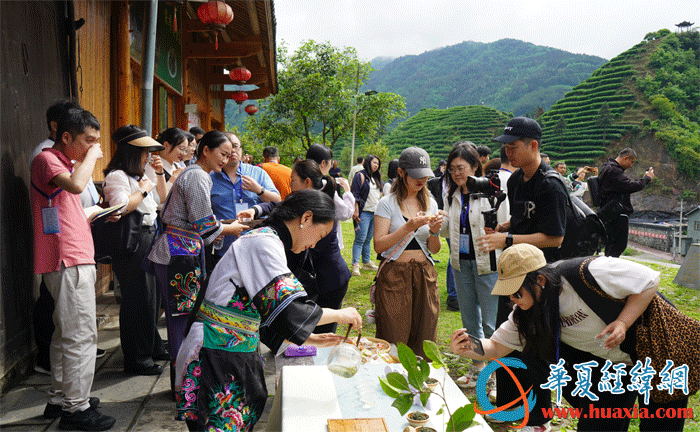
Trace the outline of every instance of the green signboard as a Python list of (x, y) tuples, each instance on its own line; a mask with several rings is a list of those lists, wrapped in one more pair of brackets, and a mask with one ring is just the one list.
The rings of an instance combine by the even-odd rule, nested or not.
[[(181, 95), (183, 90), (182, 79), (182, 59), (181, 46), (182, 24), (180, 11), (176, 14), (175, 4), (171, 4), (164, 2), (158, 2), (157, 36), (156, 41), (155, 72), (156, 76)], [(177, 20), (177, 31), (175, 31), (175, 20)]]

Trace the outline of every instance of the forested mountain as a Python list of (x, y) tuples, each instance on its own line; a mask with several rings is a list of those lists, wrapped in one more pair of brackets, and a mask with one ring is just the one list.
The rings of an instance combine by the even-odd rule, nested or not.
[(467, 140), (479, 145), (485, 145), (496, 148), (491, 138), (500, 134), (512, 115), (484, 106), (462, 106), (446, 109), (437, 109), (433, 108), (425, 109), (401, 123), (382, 139), (382, 144), (388, 147), (391, 155), (398, 155), (404, 149), (411, 146), (423, 147), (430, 154), (433, 167), (435, 167), (440, 159), (446, 159), (454, 144), (459, 141)]
[(633, 147), (638, 153), (638, 164), (631, 170), (636, 174), (642, 173), (651, 165), (659, 178), (651, 189), (669, 195), (683, 194), (685, 198), (696, 201), (700, 192), (700, 89), (700, 36), (698, 32), (671, 33), (669, 29), (647, 34), (643, 41), (611, 60), (570, 91), (539, 118), (543, 131), (543, 149), (553, 161), (564, 160), (571, 166), (587, 164), (599, 166), (608, 157), (614, 157), (623, 147)]
[(469, 105), (483, 105), (519, 115), (536, 111), (538, 107), (548, 108), (574, 86), (590, 76), (592, 72), (607, 61), (603, 58), (569, 52), (512, 39), (504, 39), (491, 43), (465, 42), (415, 55), (400, 57), (371, 74), (365, 89), (394, 92), (404, 97), (409, 115), (417, 113), (421, 108), (444, 108)]

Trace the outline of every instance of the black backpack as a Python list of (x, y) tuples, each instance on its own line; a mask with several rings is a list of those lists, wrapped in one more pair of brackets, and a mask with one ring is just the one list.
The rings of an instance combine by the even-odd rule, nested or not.
[(556, 178), (568, 196), (567, 205), (567, 210), (566, 229), (564, 239), (560, 247), (561, 259), (576, 257), (580, 257), (596, 255), (603, 249), (607, 242), (607, 235), (605, 227), (598, 215), (579, 198), (569, 193), (560, 174), (553, 170), (548, 170), (543, 172), (544, 177), (549, 178)]
[(590, 192), (592, 202), (594, 206), (599, 207), (601, 206), (600, 195), (600, 180), (598, 176), (593, 176), (588, 179), (588, 189)]

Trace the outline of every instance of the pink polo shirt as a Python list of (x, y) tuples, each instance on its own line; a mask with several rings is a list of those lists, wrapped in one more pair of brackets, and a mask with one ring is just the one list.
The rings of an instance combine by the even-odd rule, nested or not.
[[(32, 206), (34, 235), (34, 273), (39, 274), (49, 273), (60, 270), (62, 262), (67, 267), (85, 264), (94, 264), (94, 248), (91, 231), (80, 200), (80, 196), (62, 190), (52, 200), (52, 207), (58, 207), (61, 232), (56, 234), (44, 234), (42, 219), (42, 208), (48, 207), (48, 200), (34, 188), (30, 186)], [(52, 148), (47, 148), (34, 158), (31, 164), (31, 182), (49, 197), (59, 189), (48, 182), (61, 173), (71, 173), (72, 163), (65, 154)]]

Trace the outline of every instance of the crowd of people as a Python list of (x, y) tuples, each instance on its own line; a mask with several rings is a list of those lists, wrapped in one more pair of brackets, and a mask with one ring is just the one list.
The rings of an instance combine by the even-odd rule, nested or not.
[[(39, 360), (53, 377), (44, 416), (61, 419), (60, 429), (107, 430), (116, 420), (99, 412), (99, 399), (90, 396), (97, 352), (95, 314), (95, 260), (90, 227), (84, 206), (124, 206), (104, 223), (122, 224), (132, 212), (138, 213), (137, 248), (112, 260), (112, 268), (121, 288), (120, 337), (126, 374), (157, 375), (164, 371), (158, 361), (169, 360), (178, 418), (195, 431), (231, 426), (235, 430), (250, 430), (260, 417), (267, 395), (260, 357), (256, 353), (260, 341), (275, 351), (285, 342), (326, 346), (338, 343), (337, 323), (362, 328), (362, 318), (353, 307), (342, 308), (351, 276), (374, 273), (376, 337), (407, 345), (422, 357), (424, 340), (436, 341), (440, 299), (434, 255), (440, 251), (443, 237), (449, 248), (446, 309), (460, 312), (463, 328), (454, 331), (449, 346), (457, 354), (474, 359), (467, 373), (456, 381), (461, 387), (473, 387), (490, 359), (507, 355), (521, 360), (527, 367), (514, 370), (516, 379), (538, 397), (524, 431), (548, 431), (550, 426), (541, 409), (551, 407), (549, 390), (541, 387), (552, 364), (562, 358), (571, 363), (593, 360), (630, 363), (630, 354), (619, 350), (629, 326), (643, 313), (659, 283), (658, 274), (643, 266), (617, 260), (626, 245), (627, 217), (633, 211), (628, 197), (655, 178), (651, 167), (639, 181), (625, 175), (637, 157), (630, 148), (605, 163), (599, 174), (602, 205), (617, 201), (620, 211), (607, 222), (611, 240), (604, 256), (591, 261), (587, 268), (604, 292), (628, 302), (616, 321), (606, 324), (590, 312), (570, 326), (560, 325), (560, 318), (577, 314), (584, 303), (572, 289), (567, 260), (560, 261), (559, 248), (565, 236), (568, 195), (582, 195), (587, 174), (598, 174), (597, 168), (581, 166), (568, 175), (563, 161), (550, 166), (540, 152), (542, 129), (534, 119), (514, 117), (495, 141), (503, 146), (494, 160), (488, 147), (460, 140), (433, 171), (427, 151), (411, 146), (388, 163), (388, 178), (382, 179), (381, 159), (371, 154), (358, 158), (346, 180), (327, 145), (315, 144), (289, 168), (281, 163), (278, 148), (265, 147), (259, 167), (234, 133), (170, 127), (153, 138), (137, 125), (122, 125), (111, 135), (115, 151), (105, 169), (100, 198), (91, 179), (96, 162), (103, 157), (98, 119), (71, 101), (59, 101), (46, 111), (50, 137), (36, 149), (31, 166), (37, 298), (35, 321), (52, 314), (55, 328), (36, 327)], [(487, 382), (487, 396), (501, 406), (520, 397), (515, 381), (500, 368)], [(343, 237), (339, 222), (353, 219), (354, 231), (350, 269), (341, 255)], [(591, 420), (579, 422), (579, 430), (605, 430), (606, 424)], [(155, 324), (164, 311), (168, 341), (162, 340)], [(630, 395), (605, 400), (622, 407), (634, 404)], [(578, 337), (582, 332), (596, 339), (608, 335), (603, 347)], [(475, 181), (486, 176), (495, 191), (483, 191)], [(475, 353), (474, 339), (481, 339), (485, 354)], [(562, 174), (562, 182), (544, 174), (552, 169)], [(682, 421), (663, 427), (682, 431)], [(661, 427), (650, 421), (643, 430)], [(569, 395), (572, 405), (583, 401)], [(492, 212), (493, 225), (483, 216)]]

